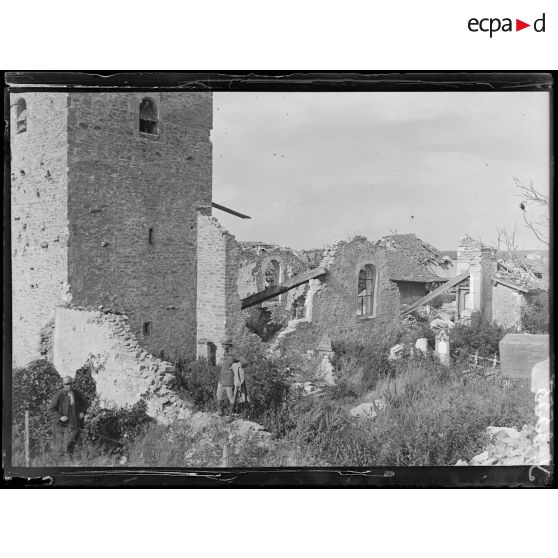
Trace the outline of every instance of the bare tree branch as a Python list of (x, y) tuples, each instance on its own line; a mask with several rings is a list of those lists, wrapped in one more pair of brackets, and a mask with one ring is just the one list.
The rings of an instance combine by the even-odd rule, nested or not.
[[(514, 177), (514, 183), (519, 190), (522, 201), (519, 205), (522, 212), (524, 222), (527, 228), (532, 231), (538, 240), (543, 243), (549, 245), (548, 233), (544, 232), (549, 230), (549, 218), (547, 209), (549, 204), (549, 197), (544, 194), (535, 188), (532, 181), (526, 187), (518, 178)], [(539, 210), (543, 210), (543, 216), (537, 218), (533, 216), (533, 208), (529, 214), (529, 206), (538, 206)]]
[(507, 260), (517, 260), (517, 252), (518, 246), (516, 242), (517, 224), (516, 223), (512, 232), (510, 232), (504, 228), (497, 228), (498, 239), (497, 242), (497, 253)]

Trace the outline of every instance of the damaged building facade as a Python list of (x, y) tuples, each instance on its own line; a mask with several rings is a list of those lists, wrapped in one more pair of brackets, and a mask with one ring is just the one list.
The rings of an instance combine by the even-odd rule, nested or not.
[(144, 390), (145, 378), (171, 370), (159, 357), (192, 359), (207, 352), (208, 343), (220, 344), (227, 328), (227, 312), (234, 316), (234, 305), (225, 302), (236, 287), (235, 244), (212, 216), (212, 95), (204, 92), (71, 93), (32, 92), (10, 95), (11, 117), (12, 362), (17, 368), (39, 358), (49, 358), (61, 374), (72, 374), (88, 360), (102, 363), (106, 400), (127, 405), (149, 391)]
[[(247, 277), (246, 281), (239, 281), (239, 294), (246, 309), (252, 305), (264, 308), (272, 302), (274, 310), (289, 320), (284, 330), (277, 336), (276, 342), (281, 348), (307, 351), (322, 350), (323, 339), (355, 341), (365, 343), (382, 334), (397, 320), (404, 305), (421, 297), (447, 281), (452, 272), (451, 261), (412, 234), (388, 236), (374, 243), (362, 236), (337, 242), (325, 249), (297, 252), (289, 249), (250, 243), (251, 252), (245, 250), (239, 277)], [(284, 273), (278, 290), (265, 282), (270, 262), (278, 262), (279, 278)], [(290, 290), (281, 291), (283, 285)]]
[(541, 287), (502, 262), (498, 263), (488, 249), (466, 240), (461, 243), (455, 263), (413, 235), (392, 235), (373, 242), (361, 236), (338, 242), (324, 249), (299, 251), (262, 242), (238, 242), (213, 215), (212, 187), (212, 96), (208, 92), (88, 93), (71, 91), (63, 93), (33, 92), (11, 95), (12, 362), (17, 368), (39, 358), (49, 358), (61, 375), (73, 374), (87, 362), (94, 366), (99, 394), (110, 404), (131, 404), (141, 398), (150, 400), (155, 415), (159, 406), (180, 404), (171, 389), (173, 368), (165, 359), (205, 357), (214, 362), (221, 361), (223, 337), (230, 336), (237, 342), (248, 332), (247, 323), (261, 316), (281, 325), (272, 342), (277, 349), (328, 352), (334, 339), (366, 343), (384, 333), (404, 313), (442, 294), (455, 297), (458, 316), (465, 310), (481, 310), (500, 324), (513, 323), (526, 297)]

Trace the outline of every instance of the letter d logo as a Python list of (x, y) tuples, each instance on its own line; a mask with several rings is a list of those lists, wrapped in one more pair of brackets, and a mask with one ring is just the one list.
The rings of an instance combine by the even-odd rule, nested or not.
[(541, 18), (538, 19), (534, 21), (533, 27), (536, 32), (545, 32), (545, 13), (543, 13)]

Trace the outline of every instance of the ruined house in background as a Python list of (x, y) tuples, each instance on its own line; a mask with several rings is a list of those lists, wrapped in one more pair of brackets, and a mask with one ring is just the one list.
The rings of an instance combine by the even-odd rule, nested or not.
[[(389, 326), (398, 320), (402, 307), (446, 282), (452, 273), (451, 261), (412, 234), (389, 236), (373, 243), (361, 235), (347, 241), (340, 241), (325, 249), (296, 252), (288, 249), (268, 246), (263, 253), (258, 251), (262, 246), (255, 243), (249, 246), (252, 252), (244, 252), (246, 258), (241, 267), (253, 270), (252, 281), (238, 282), (244, 308), (266, 305), (273, 300), (277, 312), (290, 319), (285, 329), (279, 333), (275, 342), (284, 349), (308, 351), (318, 350), (324, 339), (355, 341), (365, 343), (384, 333)], [(277, 288), (265, 284), (266, 264), (271, 261), (284, 262), (279, 268), (285, 271)]]
[(480, 312), (486, 320), (505, 327), (521, 329), (521, 311), (523, 306), (529, 302), (530, 297), (548, 291), (548, 267), (544, 259), (535, 255), (527, 257), (499, 258), (495, 249), (470, 236), (466, 236), (459, 242), (454, 269), (454, 276), (444, 285), (417, 301), (405, 310), (409, 312), (439, 296), (454, 296), (455, 300), (453, 312), (457, 320), (470, 316), (472, 312)]

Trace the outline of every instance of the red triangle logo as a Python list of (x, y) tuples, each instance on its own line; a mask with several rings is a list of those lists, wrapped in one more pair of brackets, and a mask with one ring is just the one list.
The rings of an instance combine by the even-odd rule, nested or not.
[(516, 31), (519, 31), (528, 27), (530, 27), (530, 24), (523, 22), (522, 20), (516, 19)]

